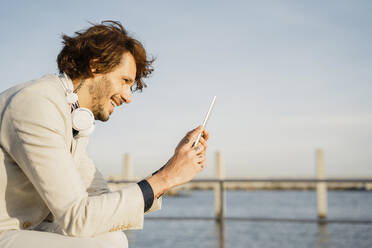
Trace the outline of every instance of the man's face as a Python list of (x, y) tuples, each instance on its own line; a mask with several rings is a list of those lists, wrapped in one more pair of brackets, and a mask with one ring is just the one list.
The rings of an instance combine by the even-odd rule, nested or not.
[(131, 103), (131, 87), (133, 86), (136, 74), (136, 65), (134, 57), (129, 52), (125, 52), (122, 57), (120, 64), (114, 68), (114, 70), (108, 73), (104, 74), (95, 74), (93, 81), (89, 86), (89, 92), (92, 99), (91, 102), (91, 109), (93, 113), (96, 120), (107, 121), (109, 117), (114, 110), (115, 107), (120, 106), (123, 102), (127, 103)]

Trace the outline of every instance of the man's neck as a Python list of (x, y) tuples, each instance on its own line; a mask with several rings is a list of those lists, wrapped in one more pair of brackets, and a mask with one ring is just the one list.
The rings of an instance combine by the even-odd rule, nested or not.
[(88, 84), (89, 84), (89, 79), (82, 79), (84, 80), (78, 79), (74, 79), (76, 80), (72, 80), (74, 89), (74, 94), (75, 92), (78, 96), (78, 99), (80, 107), (84, 107), (90, 109), (91, 105), (91, 98), (90, 96)]

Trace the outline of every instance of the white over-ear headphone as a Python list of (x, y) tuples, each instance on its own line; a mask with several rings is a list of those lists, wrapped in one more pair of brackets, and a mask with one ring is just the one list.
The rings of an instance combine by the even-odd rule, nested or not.
[(66, 97), (67, 102), (71, 105), (72, 111), (72, 126), (74, 130), (78, 131), (77, 137), (89, 136), (94, 130), (94, 116), (92, 112), (88, 108), (80, 107), (78, 101), (78, 96), (74, 91), (73, 84), (70, 78), (64, 73), (59, 76), (59, 78), (65, 91)]

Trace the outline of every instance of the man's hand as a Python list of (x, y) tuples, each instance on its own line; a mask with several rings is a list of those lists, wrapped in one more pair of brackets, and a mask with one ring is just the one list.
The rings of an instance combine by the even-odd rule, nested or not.
[[(206, 157), (207, 141), (209, 137), (208, 133), (201, 125), (190, 132), (180, 141), (175, 150), (174, 154), (161, 171), (147, 179), (153, 190), (155, 198), (164, 193), (171, 188), (189, 182), (205, 167)], [(194, 146), (194, 142), (199, 133), (202, 133), (199, 143)]]

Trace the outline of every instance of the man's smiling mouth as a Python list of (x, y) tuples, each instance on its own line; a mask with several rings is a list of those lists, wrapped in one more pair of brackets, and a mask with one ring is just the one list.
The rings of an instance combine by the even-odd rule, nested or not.
[(119, 100), (114, 96), (115, 97), (112, 97), (110, 101), (111, 101), (111, 103), (113, 106), (114, 107), (120, 106), (121, 105), (121, 101)]

